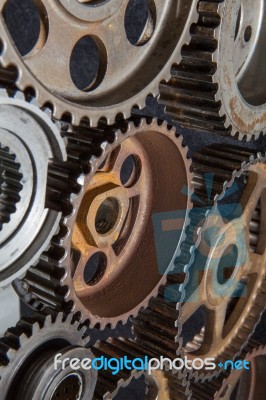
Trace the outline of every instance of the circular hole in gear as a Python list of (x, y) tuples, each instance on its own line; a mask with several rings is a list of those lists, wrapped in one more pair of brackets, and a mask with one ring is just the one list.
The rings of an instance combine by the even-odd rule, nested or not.
[(97, 211), (95, 221), (95, 228), (97, 232), (98, 233), (102, 235), (106, 234), (112, 230), (116, 224), (119, 217), (120, 211), (120, 207), (119, 203), (117, 199), (112, 197), (107, 197), (101, 204)]
[(123, 163), (121, 168), (120, 175), (120, 180), (123, 186), (129, 187), (130, 186), (136, 182), (140, 175), (140, 162), (136, 156), (133, 155), (129, 155)]
[(41, 41), (43, 45), (46, 40), (47, 33), (45, 30), (45, 26), (42, 22), (45, 16), (45, 11), (42, 6), (38, 8), (33, 0), (10, 0), (6, 2), (3, 10), (3, 14), (6, 25), (13, 40), (18, 50), (23, 57), (32, 51), (39, 41), (40, 45), (38, 48), (41, 48)]
[(217, 277), (218, 283), (222, 285), (227, 283), (231, 278), (235, 270), (238, 257), (238, 250), (236, 245), (229, 245), (225, 250), (222, 256), (221, 257), (218, 267), (217, 273)]
[(107, 261), (105, 254), (101, 252), (97, 252), (92, 255), (87, 262), (84, 269), (84, 280), (87, 285), (92, 286), (96, 284), (100, 281), (104, 274), (106, 269)]
[(61, 380), (61, 381), (56, 388), (53, 394), (52, 395), (51, 400), (67, 400), (65, 399), (74, 400), (79, 400), (81, 399), (82, 391), (82, 381), (81, 377), (77, 374), (70, 374)]
[(79, 40), (73, 48), (70, 60), (70, 72), (72, 80), (74, 84), (79, 90), (87, 92), (95, 89), (102, 81), (105, 75), (107, 62), (105, 61), (107, 60), (106, 51), (104, 45), (97, 38), (97, 40), (90, 36), (85, 36)]
[(247, 43), (251, 40), (252, 34), (252, 28), (249, 24), (245, 30), (244, 37), (245, 42)]
[(130, 0), (127, 7), (125, 17), (125, 29), (127, 37), (129, 41), (132, 45), (139, 46), (146, 44), (152, 37), (155, 29), (156, 21), (156, 8), (152, 0)]

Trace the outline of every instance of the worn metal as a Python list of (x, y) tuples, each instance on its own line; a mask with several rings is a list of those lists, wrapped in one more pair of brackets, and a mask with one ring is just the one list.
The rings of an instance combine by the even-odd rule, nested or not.
[[(91, 139), (78, 132), (66, 132), (69, 142), (68, 148), (70, 167), (73, 159), (77, 159), (77, 145), (82, 143), (84, 167), (89, 173), (79, 177), (78, 181), (81, 185), (81, 191), (72, 197), (72, 213), (62, 220), (69, 230), (68, 236), (62, 229), (62, 240), (57, 242), (65, 252), (65, 256), (58, 260), (54, 259), (54, 264), (66, 270), (59, 283), (57, 276), (60, 270), (55, 269), (54, 296), (47, 296), (46, 286), (51, 286), (50, 276), (43, 280), (43, 264), (37, 265), (26, 277), (29, 291), (49, 304), (56, 304), (63, 300), (65, 305), (76, 311), (80, 311), (84, 320), (90, 320), (90, 325), (103, 327), (109, 324), (113, 327), (119, 322), (125, 323), (130, 316), (135, 316), (141, 307), (146, 307), (151, 297), (156, 295), (160, 286), (166, 281), (167, 272), (179, 251), (179, 247), (184, 239), (184, 233), (188, 221), (187, 216), (190, 206), (190, 197), (181, 190), (191, 186), (190, 162), (187, 158), (187, 149), (182, 143), (182, 137), (177, 137), (175, 129), (170, 128), (164, 123), (159, 125), (156, 120), (150, 121), (140, 120), (125, 126), (123, 132), (116, 128), (109, 128), (109, 143), (104, 140), (99, 132), (90, 132)], [(157, 258), (157, 250), (154, 233), (153, 216), (159, 213), (178, 211), (182, 212), (175, 242), (165, 251), (164, 264), (159, 266)], [(128, 157), (135, 161), (132, 173), (123, 185), (121, 174), (125, 162)], [(90, 279), (85, 276), (94, 266), (86, 265), (96, 252), (98, 255), (96, 272)], [(91, 154), (99, 153), (97, 149), (97, 133), (100, 147), (100, 154), (97, 158)], [(47, 267), (50, 271), (49, 263), (52, 257), (47, 261)], [(62, 251), (58, 249), (58, 254), (62, 257)], [(65, 287), (69, 289), (65, 292), (61, 290)], [(116, 209), (111, 208), (116, 204)]]
[[(78, 124), (82, 118), (89, 117), (91, 126), (96, 126), (100, 118), (105, 117), (110, 125), (114, 122), (116, 115), (121, 114), (129, 118), (133, 106), (144, 107), (147, 95), (157, 96), (159, 92), (159, 81), (170, 79), (170, 70), (173, 63), (180, 59), (181, 46), (186, 43), (189, 37), (188, 29), (191, 23), (196, 21), (196, 0), (172, 0), (165, 2), (158, 0), (148, 1), (148, 17), (147, 22), (139, 39), (135, 44), (130, 43), (127, 36), (125, 26), (125, 15), (128, 4), (128, 0), (112, 0), (95, 4), (64, 0), (57, 1), (49, 0), (39, 0), (35, 3), (40, 15), (40, 29), (39, 38), (35, 46), (30, 53), (22, 58), (14, 46), (3, 17), (7, 0), (1, 0), (0, 6), (1, 17), (0, 22), (0, 36), (3, 44), (3, 48), (0, 60), (4, 68), (11, 63), (16, 66), (19, 72), (17, 82), (18, 87), (23, 90), (30, 86), (34, 88), (37, 99), (42, 106), (48, 102), (53, 106), (54, 117), (60, 118), (67, 112), (71, 115), (73, 124)], [(70, 73), (70, 60), (74, 48), (81, 38), (89, 36), (97, 43), (99, 54), (99, 67), (98, 72), (93, 82), (82, 90), (75, 86)]]
[(172, 69), (172, 78), (168, 84), (162, 84), (160, 90), (160, 102), (166, 106), (166, 112), (183, 125), (187, 127), (213, 132), (214, 131), (235, 136), (249, 140), (266, 132), (266, 107), (264, 70), (261, 66), (265, 60), (265, 22), (266, 4), (264, 0), (239, 0), (222, 2), (198, 1), (198, 23), (191, 26), (191, 37), (190, 44), (182, 49), (183, 58), (181, 62)]
[(66, 160), (66, 150), (64, 141), (61, 137), (59, 127), (52, 122), (50, 117), (35, 105), (27, 103), (21, 94), (17, 93), (16, 98), (10, 98), (4, 91), (0, 100), (0, 225), (0, 249), (1, 253), (0, 264), (0, 286), (8, 285), (15, 278), (23, 275), (28, 268), (37, 262), (42, 252), (46, 250), (52, 237), (58, 228), (61, 213), (49, 203), (49, 197), (47, 196), (49, 167), (55, 159), (59, 162)]
[(93, 353), (89, 349), (84, 347), (90, 339), (85, 334), (86, 328), (80, 329), (80, 324), (73, 319), (73, 315), (65, 316), (61, 313), (57, 314), (53, 311), (46, 310), (45, 312), (33, 314), (31, 318), (23, 318), (17, 323), (16, 327), (8, 329), (4, 338), (0, 339), (0, 346), (2, 357), (0, 363), (0, 385), (2, 398), (18, 400), (22, 398), (36, 400), (61, 400), (66, 399), (66, 392), (71, 399), (82, 400), (92, 400), (97, 379), (97, 371), (92, 369), (85, 371), (81, 369), (74, 371), (66, 361), (66, 368), (62, 368), (62, 363), (58, 363), (58, 370), (54, 366), (54, 357), (61, 352), (60, 360), (77, 358), (81, 361), (85, 358), (94, 359)]

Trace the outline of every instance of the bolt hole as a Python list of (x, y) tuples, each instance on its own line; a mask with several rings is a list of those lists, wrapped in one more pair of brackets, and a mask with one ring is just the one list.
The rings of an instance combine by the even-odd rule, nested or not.
[(72, 80), (74, 84), (79, 90), (87, 92), (95, 89), (99, 86), (103, 79), (105, 75), (107, 62), (106, 63), (107, 57), (105, 48), (103, 44), (99, 39), (95, 39), (90, 36), (85, 36), (76, 43), (73, 49), (70, 60), (70, 72)]
[(40, 50), (44, 45), (46, 41), (48, 32), (47, 19), (45, 8), (41, 4), (37, 7), (34, 0), (9, 0), (4, 7), (3, 14), (6, 25), (13, 40), (18, 50), (23, 57), (34, 50), (34, 48)]
[(156, 9), (153, 1), (149, 0), (130, 0), (127, 7), (125, 17), (125, 28), (127, 37), (130, 43), (135, 46), (140, 46), (146, 44), (152, 37), (155, 29), (156, 21)]
[(135, 156), (131, 155), (126, 158), (126, 159), (123, 163), (121, 168), (120, 175), (120, 179), (123, 186), (129, 187), (136, 183), (136, 182), (140, 175), (140, 160)]
[(109, 197), (105, 200), (104, 200), (98, 209), (95, 220), (95, 228), (97, 232), (98, 233), (102, 235), (106, 234), (112, 230), (116, 224), (119, 217), (120, 211), (120, 207), (119, 203), (117, 199), (112, 197)]
[(90, 257), (85, 266), (84, 271), (84, 280), (87, 285), (92, 286), (96, 284), (100, 281), (104, 274), (106, 269), (107, 261), (105, 254), (101, 252), (97, 252)]
[(245, 31), (244, 35), (244, 39), (247, 44), (250, 40), (252, 36), (252, 27), (250, 26), (248, 26)]
[(217, 274), (217, 278), (218, 282), (222, 285), (227, 283), (231, 278), (232, 277), (236, 267), (238, 256), (238, 250), (236, 245), (229, 245), (225, 250), (222, 256), (218, 266)]

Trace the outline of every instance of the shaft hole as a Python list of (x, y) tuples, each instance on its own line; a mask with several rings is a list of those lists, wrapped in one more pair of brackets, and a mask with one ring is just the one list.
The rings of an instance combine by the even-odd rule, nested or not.
[(95, 223), (96, 232), (102, 235), (106, 234), (112, 230), (116, 224), (118, 220), (120, 212), (120, 205), (117, 199), (112, 197), (108, 197), (107, 199), (102, 202), (96, 214)]
[(156, 22), (156, 8), (153, 1), (149, 0), (130, 0), (127, 7), (125, 17), (125, 28), (127, 37), (130, 43), (135, 46), (140, 46), (146, 44), (152, 37), (154, 33)]
[(81, 399), (82, 391), (82, 381), (81, 377), (77, 374), (70, 374), (61, 380), (61, 381), (56, 388), (51, 398), (51, 400), (64, 400), (68, 399), (73, 400), (79, 400)]
[(86, 92), (91, 91), (97, 88), (103, 80), (105, 75), (107, 62), (106, 61), (107, 57), (105, 48), (102, 42), (98, 38), (97, 40), (90, 36), (85, 36), (76, 43), (73, 49), (70, 60), (70, 72), (72, 80), (75, 86), (80, 90)]

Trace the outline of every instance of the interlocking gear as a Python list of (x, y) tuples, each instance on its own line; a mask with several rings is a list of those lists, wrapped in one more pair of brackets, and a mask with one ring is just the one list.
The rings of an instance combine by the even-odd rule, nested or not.
[[(196, 0), (186, 0), (162, 2), (158, 0), (147, 2), (147, 21), (136, 43), (131, 44), (126, 31), (125, 15), (130, 3), (124, 0), (115, 0), (102, 2), (96, 6), (90, 2), (75, 1), (74, 3), (67, 0), (54, 1), (46, 0), (35, 2), (40, 18), (40, 27), (39, 36), (35, 46), (30, 53), (22, 57), (14, 46), (4, 18), (5, 11), (9, 1), (1, 0), (0, 4), (1, 18), (0, 26), (2, 46), (1, 64), (5, 67), (11, 64), (16, 66), (18, 70), (17, 85), (22, 91), (29, 87), (34, 88), (38, 102), (42, 105), (49, 103), (53, 106), (53, 115), (60, 120), (64, 114), (70, 113), (73, 124), (78, 125), (83, 117), (88, 117), (92, 126), (97, 126), (99, 120), (104, 116), (109, 124), (114, 124), (116, 115), (121, 114), (127, 119), (133, 106), (144, 107), (146, 98), (149, 95), (158, 96), (160, 80), (170, 80), (170, 70), (173, 63), (180, 61), (180, 50), (183, 43), (188, 43), (189, 35), (188, 29), (192, 22), (196, 22)], [(90, 38), (98, 49), (99, 57), (99, 66), (94, 80), (80, 89), (74, 84), (70, 69), (71, 57), (76, 46), (85, 37)]]
[[(193, 156), (193, 165), (195, 193), (194, 199), (194, 207), (190, 213), (190, 224), (186, 233), (186, 239), (181, 248), (181, 254), (168, 278), (167, 285), (159, 291), (157, 298), (151, 300), (147, 309), (141, 310), (134, 321), (134, 330), (137, 342), (154, 354), (174, 358), (178, 355), (186, 355), (190, 361), (199, 357), (218, 357), (218, 361), (236, 357), (248, 340), (265, 307), (265, 232), (263, 219), (258, 218), (259, 207), (264, 207), (265, 157), (254, 151), (218, 145), (214, 145)], [(203, 262), (200, 251), (205, 244), (203, 235), (209, 224), (213, 227), (213, 214), (225, 232), (232, 224), (225, 225), (216, 209), (220, 207), (220, 200), (226, 198), (235, 179), (248, 170), (249, 176), (248, 182), (241, 199), (244, 208), (238, 217), (246, 218), (244, 222), (250, 221), (250, 231), (242, 224), (236, 224), (235, 234), (228, 240), (226, 236), (223, 245), (217, 247), (217, 243), (222, 239), (222, 230), (212, 232), (207, 254), (204, 247)], [(239, 256), (235, 259), (234, 274), (235, 280), (228, 280), (227, 285), (219, 284), (216, 277), (213, 291), (209, 293), (213, 287), (206, 283), (206, 278), (214, 269), (217, 276), (217, 265), (221, 259), (214, 258), (214, 266), (210, 269), (211, 259), (208, 255), (226, 248), (222, 246), (238, 245), (237, 239), (241, 239), (238, 234), (244, 231), (244, 245), (253, 242), (244, 264), (240, 263), (244, 259)], [(186, 322), (192, 327), (198, 315), (197, 311), (203, 303), (207, 309), (204, 336), (202, 326), (192, 340), (186, 343), (183, 329)], [(239, 296), (239, 303), (230, 302), (231, 312), (225, 325), (225, 312), (240, 280), (245, 280), (247, 289), (246, 296)], [(204, 380), (217, 372), (211, 373), (203, 369), (194, 372), (194, 378)], [(224, 328), (228, 329), (225, 336), (212, 334), (216, 327)], [(217, 302), (224, 311), (223, 320), (215, 313)], [(232, 209), (232, 198), (226, 208), (227, 212), (240, 211)], [(197, 292), (200, 278), (202, 291)], [(254, 226), (257, 231), (254, 243)], [(249, 197), (252, 203), (246, 207)], [(221, 297), (221, 291), (227, 289), (225, 293)], [(213, 345), (217, 337), (216, 347)], [(195, 243), (198, 250), (194, 251)], [(231, 222), (235, 222), (236, 215)]]
[(52, 237), (58, 229), (61, 215), (56, 205), (52, 204), (50, 195), (51, 185), (48, 171), (52, 162), (62, 162), (66, 160), (66, 154), (65, 141), (61, 138), (59, 127), (51, 121), (49, 115), (39, 109), (36, 105), (26, 102), (22, 94), (17, 93), (15, 98), (9, 97), (3, 90), (0, 99), (0, 226), (0, 249), (1, 253), (0, 266), (0, 286), (6, 286), (15, 278), (23, 275), (27, 269), (38, 261), (40, 254), (48, 248)]
[[(136, 316), (140, 308), (146, 306), (150, 298), (156, 295), (160, 286), (166, 279), (166, 272), (172, 259), (178, 254), (180, 245), (184, 239), (184, 234), (188, 220), (187, 215), (190, 208), (190, 197), (182, 193), (182, 188), (191, 186), (190, 162), (187, 158), (187, 150), (175, 130), (155, 120), (139, 120), (124, 126), (121, 131), (115, 127), (111, 128), (103, 136), (99, 131), (84, 135), (81, 131), (65, 132), (68, 142), (69, 164), (72, 168), (73, 161), (78, 159), (77, 165), (82, 164), (85, 174), (75, 177), (82, 190), (72, 197), (72, 209), (62, 222), (62, 232), (53, 240), (58, 248), (52, 255), (48, 254), (35, 268), (30, 270), (25, 279), (28, 292), (34, 294), (49, 305), (67, 306), (73, 311), (80, 311), (84, 320), (89, 320), (91, 326), (98, 325), (102, 328), (108, 324), (114, 327), (119, 322), (125, 323), (130, 316)], [(153, 215), (170, 211), (182, 210), (182, 217), (175, 239), (165, 251), (163, 264), (158, 265), (154, 229), (161, 228), (154, 226)], [(108, 135), (109, 143), (102, 138)]]
[[(50, 310), (40, 313), (36, 313), (30, 318), (23, 318), (17, 323), (16, 327), (8, 329), (4, 336), (0, 341), (1, 360), (0, 365), (0, 381), (1, 395), (3, 399), (9, 399), (18, 400), (22, 398), (36, 400), (63, 400), (67, 399), (92, 400), (97, 379), (97, 371), (93, 369), (73, 371), (66, 358), (70, 359), (74, 357), (80, 360), (87, 358), (94, 359), (93, 353), (85, 347), (89, 339), (85, 334), (86, 328), (81, 329), (78, 321), (73, 319), (73, 315), (65, 316), (61, 313), (57, 314)], [(55, 369), (54, 358), (61, 352), (60, 360), (65, 361), (66, 368), (62, 368), (62, 363), (57, 363), (59, 368)]]
[(248, 0), (226, 1), (198, 1), (198, 22), (191, 25), (191, 38), (190, 43), (182, 48), (182, 62), (172, 68), (172, 78), (167, 84), (163, 83), (160, 88), (160, 102), (165, 105), (167, 114), (182, 125), (203, 131), (218, 132), (225, 134), (237, 135), (239, 139), (245, 138), (250, 139), (266, 133), (265, 82), (263, 68), (259, 67), (263, 61), (265, 45), (265, 17), (266, 9), (264, 0)]

